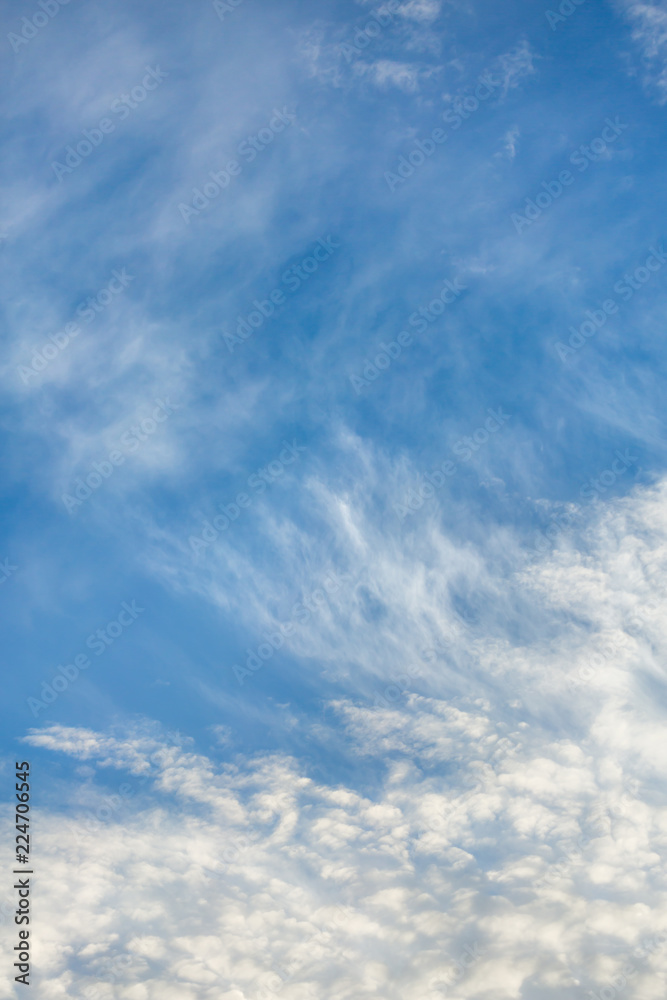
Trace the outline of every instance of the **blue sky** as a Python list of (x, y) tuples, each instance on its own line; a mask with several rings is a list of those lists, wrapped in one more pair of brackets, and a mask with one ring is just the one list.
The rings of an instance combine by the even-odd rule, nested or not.
[[(573, 998), (607, 988), (634, 961), (636, 997), (658, 997), (667, 951), (637, 959), (638, 941), (664, 924), (664, 887), (655, 862), (665, 844), (662, 578), (665, 555), (664, 316), (667, 263), (664, 184), (667, 12), (664, 0), (547, 5), (419, 0), (211, 4), (66, 4), (49, 15), (27, 1), (3, 8), (3, 143), (0, 224), (2, 357), (2, 639), (6, 662), (2, 725), (7, 788), (13, 759), (31, 754), (45, 884), (35, 972), (41, 995), (148, 998), (294, 996), (440, 997), (464, 946), (487, 949), (448, 993), (473, 1000)], [(68, 823), (82, 824), (124, 780), (143, 782), (131, 799), (77, 841), (104, 886), (65, 931), (46, 930), (71, 848)], [(181, 871), (186, 828), (199, 844), (188, 879), (202, 886), (207, 911), (181, 926), (177, 904), (145, 872), (135, 874), (153, 908), (143, 925), (119, 889), (137, 843), (150, 845), (156, 872)], [(312, 969), (298, 948), (317, 934), (306, 922), (335, 902), (364, 939), (341, 944), (340, 929), (323, 931)], [(251, 836), (252, 845), (215, 884), (195, 866), (206, 856), (214, 866), (221, 835)], [(586, 863), (544, 883), (550, 866), (595, 830)], [(79, 655), (90, 661), (52, 700), (52, 682)], [(281, 988), (263, 981), (280, 961), (297, 971)], [(235, 947), (210, 942), (234, 926)], [(8, 976), (4, 996), (20, 995)]]

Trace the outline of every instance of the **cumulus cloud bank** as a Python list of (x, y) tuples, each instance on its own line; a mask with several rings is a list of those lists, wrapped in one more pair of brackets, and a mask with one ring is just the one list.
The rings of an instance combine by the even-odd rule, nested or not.
[[(665, 484), (589, 510), (576, 538), (568, 529), (552, 549), (503, 577), (486, 568), (484, 621), (502, 600), (529, 602), (536, 616), (559, 626), (533, 636), (491, 635), (473, 621), (448, 630), (427, 647), (423, 635), (412, 651), (420, 666), (412, 678), (397, 621), (413, 621), (414, 566), (392, 566), (391, 554), (376, 552), (368, 571), (386, 615), (365, 641), (383, 648), (396, 636), (395, 679), (364, 699), (352, 694), (326, 705), (320, 718), (298, 720), (315, 746), (342, 742), (360, 777), (375, 772), (364, 793), (289, 755), (202, 754), (186, 739), (146, 723), (106, 733), (54, 724), (31, 730), (24, 744), (76, 760), (80, 776), (66, 814), (39, 812), (40, 862), (51, 873), (39, 891), (40, 996), (52, 998), (75, 995), (138, 998), (355, 997), (460, 998), (574, 997), (626, 988), (642, 998), (660, 997), (667, 965), (667, 928), (662, 860), (667, 840), (667, 810), (664, 798), (665, 743), (664, 692), (664, 562), (667, 555)], [(442, 600), (448, 570), (443, 537), (429, 579), (415, 600)], [(348, 641), (362, 654), (363, 631), (352, 628)], [(302, 655), (317, 658), (314, 633)], [(467, 649), (469, 666), (450, 667)], [(403, 573), (403, 596), (391, 584)], [(63, 918), (64, 897), (77, 899)], [(313, 618), (312, 632), (327, 630)]]

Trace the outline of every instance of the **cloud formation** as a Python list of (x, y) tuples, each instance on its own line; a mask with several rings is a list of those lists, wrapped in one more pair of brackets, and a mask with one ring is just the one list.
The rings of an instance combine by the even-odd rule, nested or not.
[[(658, 996), (667, 963), (661, 859), (666, 836), (664, 709), (654, 693), (665, 688), (660, 649), (664, 641), (664, 563), (667, 555), (666, 484), (589, 510), (574, 547), (568, 532), (552, 550), (506, 575), (466, 563), (484, 600), (469, 623), (442, 604), (440, 646), (421, 647), (429, 641), (414, 612), (430, 595), (432, 616), (454, 579), (443, 537), (429, 578), (375, 550), (365, 591), (356, 593), (356, 615), (369, 606), (370, 588), (385, 613), (364, 629), (347, 601), (349, 641), (362, 665), (372, 672), (371, 647), (386, 657), (386, 680), (412, 657), (421, 659), (420, 674), (373, 696), (348, 695), (331, 702), (319, 720), (301, 720), (314, 744), (342, 743), (360, 776), (371, 764), (378, 777), (363, 793), (288, 755), (231, 756), (225, 733), (225, 759), (195, 751), (191, 742), (146, 725), (104, 734), (55, 724), (31, 731), (25, 744), (72, 758), (86, 772), (66, 814), (40, 812), (41, 864), (51, 873), (40, 893), (41, 996), (65, 997), (75, 981), (82, 995), (140, 997), (352, 996), (382, 992), (388, 997), (513, 997), (528, 990), (539, 999), (614, 988), (632, 964), (632, 983), (645, 997)], [(506, 611), (522, 599), (533, 608), (534, 620), (559, 624), (519, 640)], [(329, 625), (317, 619), (295, 656), (320, 659)], [(63, 893), (78, 899), (66, 921), (57, 918)], [(360, 561), (374, 548), (357, 521)], [(348, 655), (338, 632), (337, 657)], [(423, 529), (433, 549), (438, 536)]]
[[(553, 32), (544, 9), (522, 3), (322, 0), (315, 6), (286, 0), (65, 4), (22, 45), (6, 40), (0, 255), (3, 492), (4, 762), (29, 753), (35, 772), (35, 989), (47, 1000), (275, 999), (560, 1000), (663, 997), (665, 976), (665, 569), (667, 554), (664, 360), (664, 194), (665, 3), (577, 4)], [(41, 10), (28, 4), (5, 15), (5, 36)], [(41, 705), (37, 725), (29, 702), (57, 677), (60, 696)], [(142, 623), (120, 636), (122, 606), (136, 601)], [(106, 654), (75, 675), (72, 658), (97, 648)], [(20, 995), (4, 962), (1, 995)], [(0, 899), (5, 931), (13, 930), (11, 900)]]

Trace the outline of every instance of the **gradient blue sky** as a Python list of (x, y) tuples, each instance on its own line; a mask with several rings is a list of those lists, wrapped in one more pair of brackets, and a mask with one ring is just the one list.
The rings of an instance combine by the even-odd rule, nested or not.
[[(405, 817), (424, 796), (460, 796), (471, 832), (406, 850), (406, 884), (378, 925), (378, 941), (342, 972), (310, 972), (318, 996), (435, 998), (432, 946), (456, 958), (465, 944), (484, 939), (488, 951), (455, 995), (478, 1000), (573, 998), (606, 986), (643, 931), (664, 913), (664, 875), (603, 878), (604, 858), (557, 900), (528, 902), (514, 879), (538, 877), (525, 858), (552, 865), (567, 838), (629, 794), (665, 848), (664, 727), (663, 613), (653, 608), (664, 564), (666, 217), (667, 7), (664, 2), (584, 2), (552, 27), (542, 4), (399, 0), (381, 28), (362, 35), (379, 3), (246, 0), (220, 17), (211, 3), (67, 3), (23, 45), (8, 37), (40, 8), (24, 0), (4, 6), (0, 244), (3, 513), (1, 555), (13, 569), (0, 587), (5, 696), (0, 706), (7, 783), (14, 757), (32, 755), (37, 810), (43, 810), (45, 868), (67, 850), (55, 832), (122, 780), (117, 772), (174, 733), (184, 761), (133, 800), (131, 821), (142, 838), (155, 822), (192, 823), (214, 843), (221, 817), (184, 791), (183, 769), (198, 768), (225, 801), (256, 795), (256, 833), (265, 800), (310, 780), (325, 825), (350, 801)], [(165, 996), (243, 999), (289, 945), (272, 941), (270, 928), (291, 928), (286, 910), (265, 926), (261, 955), (196, 972), (142, 946), (112, 889), (102, 905), (120, 914), (109, 940), (144, 958), (100, 995), (143, 1000)], [(399, 973), (391, 929), (429, 887), (429, 864), (443, 881), (434, 914), (470, 894), (467, 938), (439, 923), (434, 946), (405, 939)], [(40, 996), (57, 998), (100, 980), (81, 922), (70, 954), (65, 939), (45, 938)], [(257, 672), (240, 683), (235, 671), (333, 572), (342, 582)], [(341, 837), (335, 864), (357, 866), (342, 905), (360, 909), (383, 869)], [(268, 870), (320, 848), (304, 817), (275, 843), (259, 832)], [(223, 191), (186, 222), (179, 207), (232, 159), (241, 167)], [(61, 666), (88, 651), (92, 664), (47, 707), (30, 710)], [(143, 611), (99, 657), (85, 643), (133, 600)], [(70, 511), (62, 498), (118, 450), (124, 459), (82, 505)], [(246, 491), (250, 505), (205, 549), (191, 545), (209, 520)], [(69, 174), (52, 166), (106, 117), (114, 126)], [(529, 959), (519, 944), (547, 906), (569, 929), (559, 944), (544, 930)], [(280, 288), (279, 306), (245, 342), (228, 346), (239, 321)], [(511, 221), (566, 169), (571, 180), (530, 226)], [(447, 139), (401, 183), (386, 180), (437, 127)], [(413, 341), (367, 386), (353, 381), (405, 329)], [(169, 896), (156, 898), (152, 940), (182, 940)], [(574, 351), (557, 348), (609, 299), (617, 309)], [(428, 325), (409, 318), (435, 299), (447, 280), (465, 289)], [(26, 373), (36, 354), (72, 322), (80, 329), (39, 372)], [(418, 509), (402, 517), (409, 499), (448, 460), (451, 475)], [(119, 872), (128, 826), (115, 815), (103, 827)], [(240, 144), (278, 119), (290, 121), (252, 159)], [(159, 67), (163, 79), (126, 113), (116, 103)], [(298, 287), (289, 274), (327, 240), (332, 251)], [(457, 128), (456, 113), (490, 74), (494, 90)], [(514, 741), (512, 781), (488, 748), (504, 735)], [(299, 447), (260, 492), (248, 479), (286, 455), (285, 442)], [(579, 776), (550, 801), (563, 754)], [(468, 790), (474, 761), (489, 771), (476, 806)], [(152, 415), (159, 399), (169, 404), (143, 441), (131, 431)], [(654, 968), (640, 973), (642, 999), (660, 995)], [(299, 872), (285, 877), (296, 893), (321, 889)], [(613, 916), (606, 931), (597, 922), (603, 885)], [(106, 864), (101, 839), (89, 839), (90, 864)], [(483, 431), (490, 410), (509, 416), (492, 435)], [(608, 648), (592, 682), (585, 666)], [(516, 936), (502, 944), (503, 911)], [(576, 151), (594, 145), (585, 170)], [(102, 291), (94, 318), (82, 310)]]

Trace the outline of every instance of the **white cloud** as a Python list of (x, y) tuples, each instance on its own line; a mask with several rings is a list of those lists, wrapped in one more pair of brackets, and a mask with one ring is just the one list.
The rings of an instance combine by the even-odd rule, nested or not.
[[(372, 792), (308, 777), (308, 762), (275, 755), (218, 764), (174, 737), (166, 744), (155, 726), (104, 734), (57, 726), (32, 731), (26, 742), (105, 769), (125, 771), (134, 794), (118, 804), (85, 773), (67, 815), (40, 811), (40, 865), (50, 876), (41, 883), (39, 904), (40, 996), (58, 998), (114, 975), (104, 996), (126, 998), (310, 997), (343, 998), (378, 995), (413, 1000), (441, 997), (448, 982), (462, 1000), (508, 1000), (528, 991), (540, 1000), (610, 985), (632, 963), (636, 996), (658, 997), (667, 967), (667, 948), (653, 939), (667, 933), (662, 855), (667, 845), (664, 708), (653, 692), (664, 689), (666, 518), (667, 483), (588, 510), (583, 527), (531, 562), (505, 545), (503, 562), (493, 562), (497, 544), (487, 538), (488, 561), (449, 543), (425, 520), (401, 550), (363, 517), (358, 497), (322, 494), (354, 560), (366, 568), (365, 587), (340, 599), (346, 624), (314, 618), (293, 655), (335, 661), (353, 656), (373, 682), (364, 695), (352, 691), (329, 706), (319, 722), (303, 723), (312, 740), (356, 759), (360, 777), (371, 763), (381, 774)], [(476, 583), (476, 618), (458, 626), (450, 592), (466, 578)], [(442, 628), (435, 656), (419, 656), (436, 621)], [(515, 611), (532, 619), (534, 630), (518, 636)], [(385, 689), (396, 670), (406, 675), (397, 695)], [(410, 679), (407, 666), (419, 659), (422, 675)], [(78, 901), (63, 918), (62, 898)]]
[(419, 90), (420, 81), (437, 71), (387, 59), (381, 59), (373, 62), (356, 62), (354, 66), (356, 75), (369, 76), (379, 87), (384, 88), (389, 84), (407, 92), (414, 93)]
[(498, 61), (503, 90), (503, 94), (507, 94), (509, 90), (518, 87), (522, 79), (535, 73), (536, 71), (533, 64), (537, 56), (526, 39), (522, 39), (512, 50), (500, 56)]
[(643, 74), (644, 84), (651, 90), (655, 91), (660, 104), (667, 102), (667, 6), (663, 0), (656, 0), (656, 2), (635, 2), (635, 0), (623, 0), (618, 6), (632, 24), (632, 38), (642, 52)]
[(505, 157), (511, 160), (515, 159), (517, 147), (517, 141), (520, 135), (520, 130), (518, 127), (514, 127), (506, 132), (502, 138), (503, 146), (503, 152), (494, 154), (497, 157)]
[(408, 3), (402, 3), (399, 8), (399, 12), (401, 16), (420, 22), (431, 23), (439, 17), (441, 8), (441, 3), (437, 0), (408, 0)]

